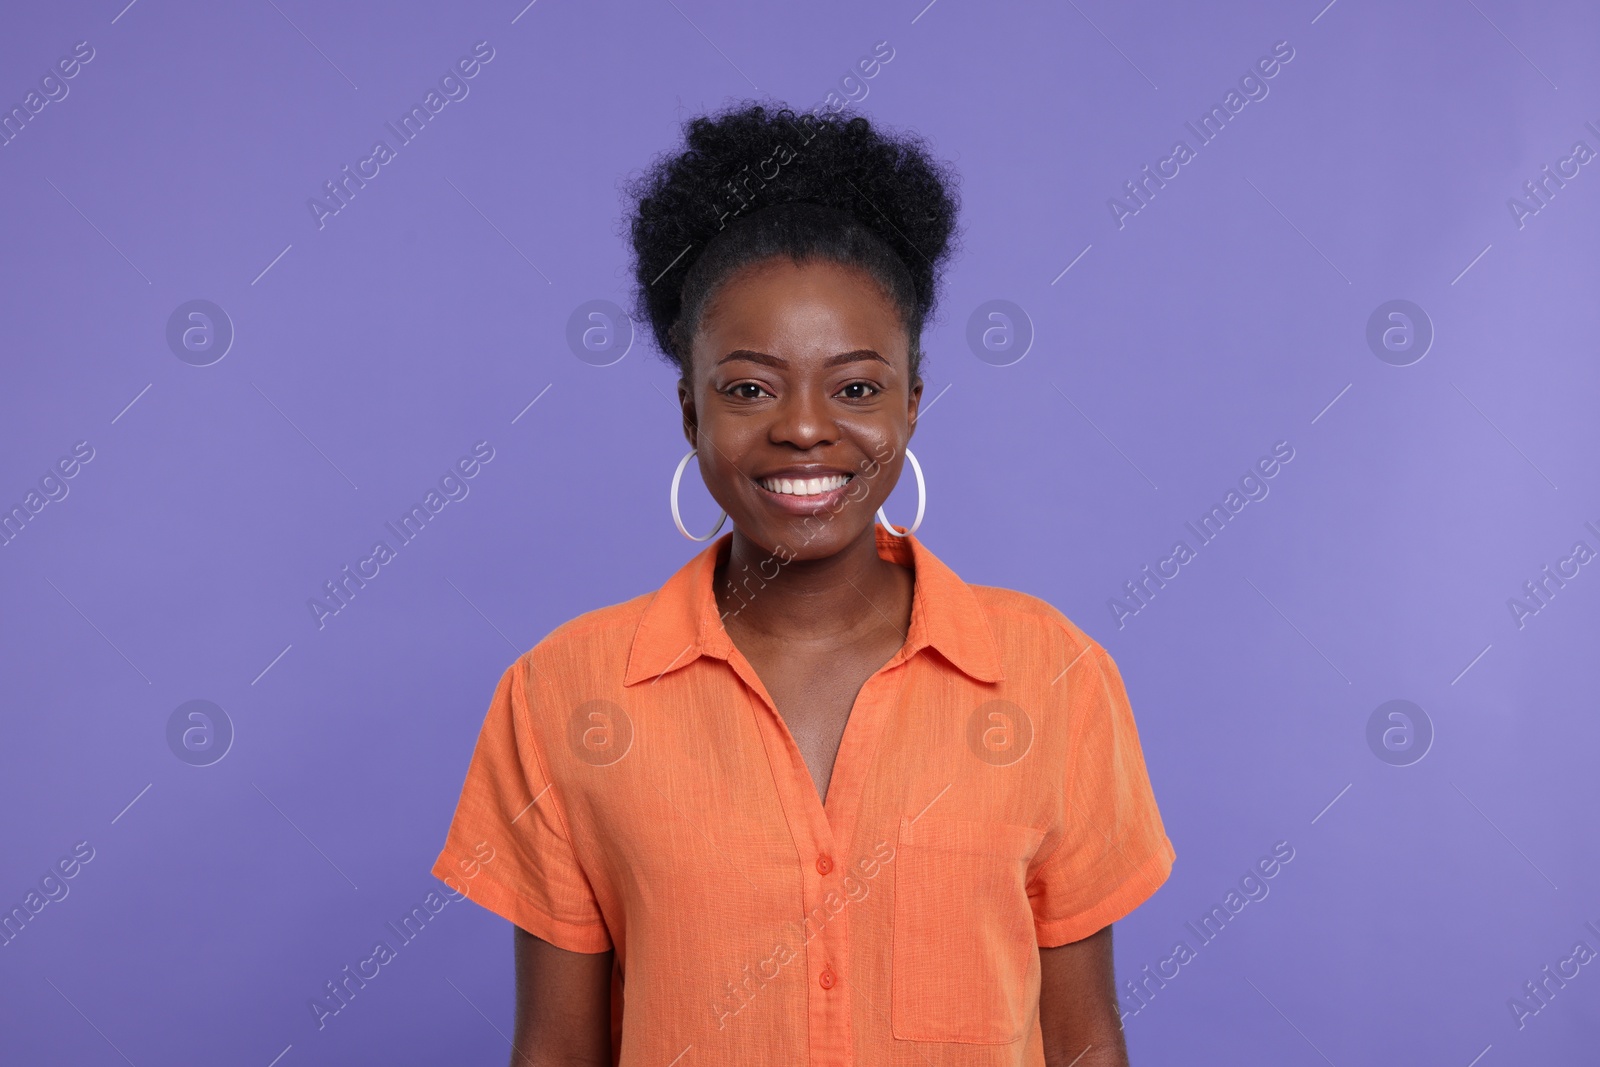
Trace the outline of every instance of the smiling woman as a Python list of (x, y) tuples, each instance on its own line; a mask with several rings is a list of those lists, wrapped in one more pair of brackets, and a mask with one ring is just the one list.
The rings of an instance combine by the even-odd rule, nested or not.
[[(1023, 592), (966, 584), (916, 537), (926, 486), (909, 448), (923, 394), (921, 341), (956, 232), (955, 179), (915, 136), (892, 136), (859, 116), (812, 117), (747, 105), (687, 123), (685, 144), (628, 185), (639, 313), (678, 372), (682, 431), (690, 448), (672, 478), (673, 497), (691, 461), (732, 526), (656, 590), (568, 621), (505, 669), (490, 704), (435, 873), (444, 878), (483, 841), (500, 857), (478, 877), (472, 899), (514, 923), (518, 986), (513, 1062), (659, 1065), (692, 1055), (697, 1064), (1125, 1065), (1113, 986), (1110, 927), (1158, 889), (1176, 858), (1152, 794), (1121, 676), (1107, 652), (1052, 606)], [(734, 177), (778, 149), (789, 159), (730, 224), (720, 199)], [(881, 508), (910, 460), (920, 501), (910, 528), (891, 525)], [(870, 844), (884, 866), (877, 892), (862, 894), (852, 870)]]

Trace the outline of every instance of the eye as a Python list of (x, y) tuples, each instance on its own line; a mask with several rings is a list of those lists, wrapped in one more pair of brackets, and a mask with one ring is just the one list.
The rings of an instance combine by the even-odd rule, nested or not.
[(847, 399), (866, 399), (880, 392), (879, 388), (869, 382), (863, 381), (856, 381), (847, 384), (840, 391), (840, 395)]
[(724, 391), (725, 394), (741, 399), (758, 399), (764, 396), (773, 396), (758, 383), (750, 381), (736, 383)]

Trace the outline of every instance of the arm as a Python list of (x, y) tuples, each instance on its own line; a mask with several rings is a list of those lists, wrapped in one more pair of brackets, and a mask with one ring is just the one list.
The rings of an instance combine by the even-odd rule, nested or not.
[(1057, 947), (1040, 949), (1041, 971), (1040, 1020), (1047, 1067), (1129, 1067), (1116, 1003), (1111, 924), (1101, 930), (1081, 940)]
[(611, 1067), (611, 982), (614, 951), (583, 953), (562, 950), (518, 927), (513, 927), (517, 990), (516, 1011), (511, 1067)]

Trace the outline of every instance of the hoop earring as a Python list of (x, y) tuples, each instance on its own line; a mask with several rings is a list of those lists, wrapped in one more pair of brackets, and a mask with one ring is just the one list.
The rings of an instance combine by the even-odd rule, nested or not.
[(679, 462), (672, 480), (670, 494), (671, 511), (674, 523), (683, 536), (693, 541), (701, 542), (708, 541), (720, 531), (727, 518), (727, 513), (723, 511), (715, 528), (708, 534), (698, 537), (689, 533), (684, 524), (679, 510), (678, 497), (679, 485), (685, 469), (690, 460), (695, 457), (698, 452), (692, 448)]
[(921, 467), (911, 450), (907, 448), (904, 454), (912, 467), (917, 483), (919, 498), (914, 520), (904, 535), (896, 531), (880, 506), (876, 514), (877, 519), (891, 535), (898, 537), (909, 536), (919, 528), (923, 519), (926, 500), (926, 487)]

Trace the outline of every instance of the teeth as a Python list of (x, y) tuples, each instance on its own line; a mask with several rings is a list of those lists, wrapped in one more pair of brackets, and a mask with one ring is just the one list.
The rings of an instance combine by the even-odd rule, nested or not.
[(804, 479), (772, 478), (759, 480), (759, 484), (768, 491), (797, 496), (812, 496), (832, 491), (841, 487), (850, 479), (848, 475), (833, 475), (823, 477)]

